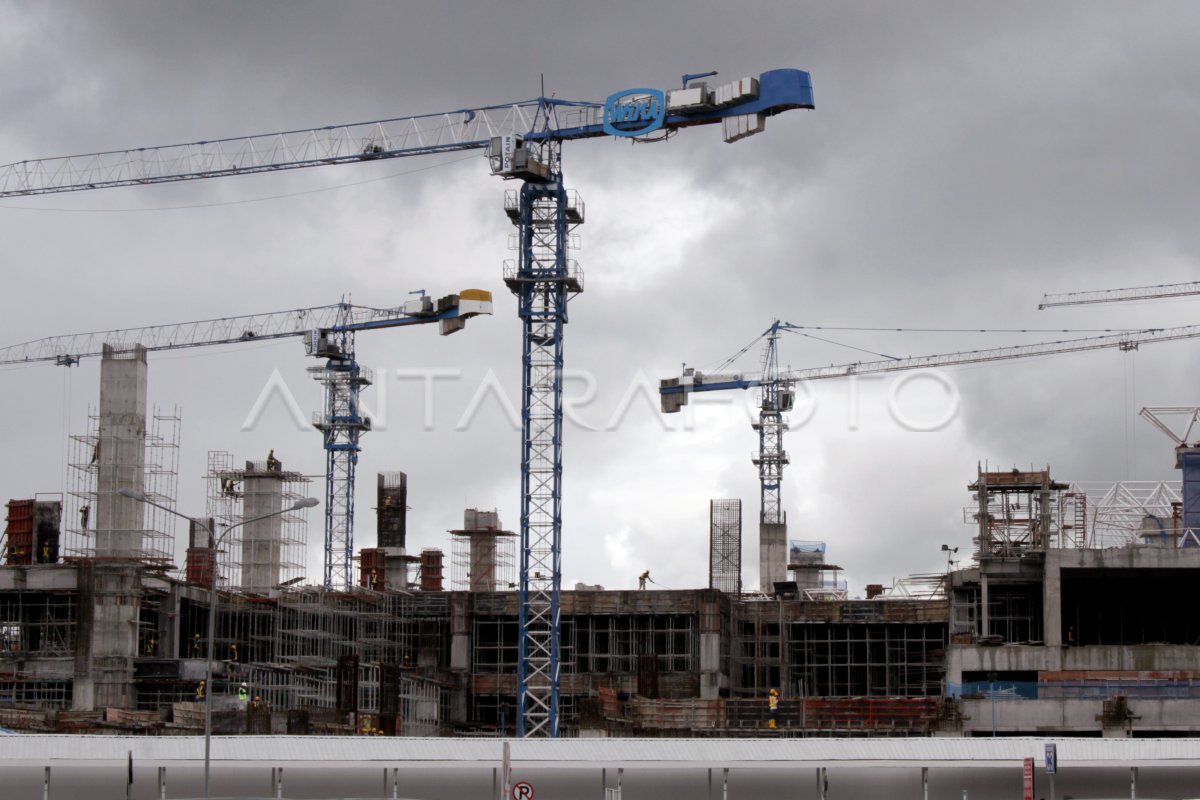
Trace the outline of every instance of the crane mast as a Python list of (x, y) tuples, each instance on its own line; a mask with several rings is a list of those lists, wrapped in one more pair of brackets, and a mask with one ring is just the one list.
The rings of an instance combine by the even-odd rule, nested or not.
[(783, 434), (788, 428), (782, 413), (792, 410), (793, 395), (788, 381), (780, 380), (779, 375), (777, 347), (781, 322), (776, 321), (768, 331), (762, 361), (759, 412), (758, 422), (753, 425), (759, 435), (759, 454), (752, 462), (758, 466), (761, 489), (760, 522), (764, 525), (786, 525), (786, 514), (782, 509), (780, 495), (784, 467), (790, 462), (783, 448)]
[[(518, 736), (558, 736), (558, 726), (562, 492), (562, 406), (563, 336), (569, 298), (583, 291), (581, 276), (568, 256), (569, 232), (583, 221), (583, 206), (562, 184), (559, 142), (542, 142), (529, 151), (537, 167), (527, 174), (518, 192), (516, 208), (508, 211), (518, 232), (518, 259), (514, 269), (505, 268), (505, 283), (516, 296), (522, 327), (522, 458), (518, 688)], [(543, 166), (547, 177), (539, 181)]]
[[(517, 228), (518, 260), (503, 276), (516, 297), (522, 326), (521, 561), (518, 729), (522, 736), (558, 736), (559, 609), (562, 501), (562, 402), (563, 334), (569, 298), (582, 290), (582, 278), (568, 257), (569, 232), (583, 221), (582, 204), (562, 187), (561, 148), (564, 141), (611, 136), (643, 141), (664, 139), (683, 128), (719, 123), (727, 143), (763, 132), (767, 118), (789, 110), (815, 107), (810, 74), (797, 69), (777, 69), (717, 86), (695, 81), (717, 73), (684, 74), (679, 90), (631, 89), (614, 93), (602, 102), (562, 100), (544, 97), (508, 104), (270, 134), (19, 162), (0, 166), (0, 198), (211, 178), (485, 148), (494, 174), (523, 182), (506, 209)], [(355, 453), (356, 436), (364, 430), (350, 406), (327, 407), (330, 418), (346, 417), (335, 441), (337, 453)], [(348, 483), (352, 481), (353, 457), (342, 462)]]
[(323, 586), (327, 589), (346, 591), (353, 585), (353, 566), (354, 494), (356, 469), (360, 450), (359, 437), (371, 429), (371, 422), (360, 411), (360, 394), (371, 382), (356, 359), (354, 331), (343, 326), (329, 333), (322, 349), (311, 354), (327, 358), (325, 365), (310, 367), (309, 371), (324, 388), (324, 415), (314, 415), (313, 425), (322, 435), (326, 457), (324, 563)]

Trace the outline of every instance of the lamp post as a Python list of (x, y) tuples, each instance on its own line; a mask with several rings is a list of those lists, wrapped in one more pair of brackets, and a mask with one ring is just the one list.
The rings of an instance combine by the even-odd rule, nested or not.
[(953, 548), (946, 544), (941, 544), (941, 551), (947, 553), (947, 573), (953, 572), (954, 556), (958, 551), (958, 547), (953, 547)]
[(217, 552), (220, 544), (229, 533), (235, 529), (250, 523), (319, 505), (319, 500), (315, 498), (302, 498), (286, 508), (249, 519), (243, 520), (227, 527), (219, 538), (205, 522), (187, 516), (171, 508), (152, 501), (144, 492), (128, 488), (121, 488), (116, 491), (120, 495), (159, 509), (173, 515), (197, 523), (209, 532), (210, 577), (209, 586), (209, 609), (207, 627), (206, 673), (204, 700), (205, 717), (204, 798), (210, 800), (210, 789), (212, 699), (213, 694), (212, 667), (215, 651), (214, 645), (218, 598), (216, 585), (217, 571)]
[(991, 711), (992, 733), (992, 737), (996, 738), (996, 716), (995, 695), (996, 673), (993, 672), (988, 674), (989, 685), (990, 687)]

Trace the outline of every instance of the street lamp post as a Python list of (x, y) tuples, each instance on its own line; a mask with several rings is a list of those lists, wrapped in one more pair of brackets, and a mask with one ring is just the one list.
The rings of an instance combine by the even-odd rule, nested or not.
[(995, 694), (995, 687), (997, 675), (993, 672), (988, 674), (988, 678), (990, 687), (991, 711), (992, 733), (992, 737), (996, 738), (996, 717)]
[(206, 673), (204, 698), (205, 714), (204, 796), (208, 800), (210, 796), (211, 743), (214, 645), (218, 598), (216, 583), (217, 577), (217, 552), (221, 543), (230, 532), (237, 528), (250, 523), (319, 505), (319, 500), (315, 498), (302, 498), (286, 508), (249, 519), (243, 520), (227, 527), (220, 537), (203, 521), (189, 517), (173, 509), (150, 500), (144, 492), (128, 488), (120, 488), (118, 494), (198, 524), (209, 532), (209, 609), (207, 625)]

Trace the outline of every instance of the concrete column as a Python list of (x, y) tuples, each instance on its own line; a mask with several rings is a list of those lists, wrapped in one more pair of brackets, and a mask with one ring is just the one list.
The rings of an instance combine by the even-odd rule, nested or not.
[(90, 458), (97, 472), (97, 497), (94, 511), (95, 555), (107, 558), (137, 558), (141, 556), (145, 509), (142, 503), (116, 494), (118, 489), (128, 488), (140, 491), (144, 490), (144, 457), (146, 430), (147, 384), (146, 349), (138, 345), (127, 351), (118, 351), (105, 344), (102, 352), (98, 442)]
[[(281, 572), (281, 543), (282, 521), (280, 515), (245, 525), (242, 529), (241, 558), (241, 589), (249, 591), (271, 590), (279, 584)], [(244, 482), (243, 517), (248, 519), (280, 511), (283, 507), (283, 476), (281, 464), (274, 469), (247, 461)]]
[(496, 590), (496, 534), (491, 531), (476, 531), (469, 534), (469, 583), (470, 591), (477, 592), (488, 592)]
[(787, 580), (786, 573), (787, 551), (787, 523), (759, 523), (760, 591), (769, 595), (774, 592), (774, 583)]
[(991, 635), (990, 626), (989, 601), (989, 584), (987, 574), (981, 565), (980, 574), (981, 600), (980, 615), (981, 613), (980, 636), (987, 636)]
[(163, 597), (159, 618), (159, 639), (155, 656), (169, 658), (177, 658), (179, 651), (179, 584), (172, 584), (171, 591)]
[(700, 695), (702, 699), (711, 700), (719, 697), (721, 675), (720, 670), (721, 637), (719, 632), (699, 634)]
[(84, 562), (77, 569), (77, 581), (80, 607), (78, 641), (75, 657), (72, 708), (76, 710), (90, 710), (107, 708), (135, 708), (136, 696), (133, 681), (137, 644), (141, 594), (140, 569), (137, 565), (108, 562)]
[(455, 675), (455, 683), (450, 692), (450, 713), (452, 722), (466, 722), (468, 718), (468, 696), (471, 664), (470, 649), (471, 611), (469, 605), (470, 594), (456, 592), (451, 603), (451, 640), (450, 669)]
[(1046, 555), (1043, 589), (1043, 617), (1044, 639), (1047, 647), (1060, 647), (1064, 644), (1062, 626), (1061, 569), (1059, 551), (1050, 550)]
[(700, 697), (707, 700), (718, 699), (721, 686), (721, 594), (714, 590), (708, 590), (701, 595), (698, 618), (700, 691)]

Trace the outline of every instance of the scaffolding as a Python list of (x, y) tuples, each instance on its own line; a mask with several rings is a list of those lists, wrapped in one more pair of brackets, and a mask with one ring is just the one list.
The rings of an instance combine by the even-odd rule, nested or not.
[(789, 693), (804, 697), (940, 697), (944, 672), (943, 655), (946, 642), (944, 625), (929, 623), (865, 624), (830, 624), (796, 621), (789, 626)]
[(244, 676), (250, 692), (269, 708), (291, 710), (336, 710), (356, 714), (361, 720), (367, 716), (391, 716), (395, 718), (395, 735), (412, 736), (436, 736), (440, 731), (440, 701), (438, 684), (405, 669), (398, 669), (393, 665), (371, 664), (352, 665), (358, 674), (349, 683), (355, 699), (350, 710), (339, 704), (337, 670), (333, 668), (303, 670), (288, 666), (272, 665), (257, 665), (246, 670)]
[(0, 662), (10, 659), (21, 660), (32, 658), (73, 658), (75, 653), (79, 610), (76, 595), (69, 593), (20, 592), (0, 592)]
[(377, 548), (396, 548), (403, 550), (406, 544), (407, 476), (403, 471), (377, 473)]
[(1014, 557), (1028, 550), (1042, 550), (1059, 541), (1058, 527), (1061, 493), (1070, 487), (1051, 479), (1049, 469), (1025, 471), (1014, 469), (1007, 471), (986, 471), (980, 465), (976, 481), (968, 486), (976, 506), (964, 510), (965, 521), (977, 527), (974, 557)]
[[(174, 569), (176, 516), (164, 510), (117, 495), (118, 488), (140, 488), (148, 500), (172, 509), (175, 503), (179, 452), (180, 410), (176, 405), (169, 413), (154, 407), (145, 436), (100, 436), (100, 415), (93, 409), (89, 409), (87, 434), (71, 435), (69, 465), (71, 487), (66, 500), (64, 550), (68, 557), (93, 558), (99, 556), (139, 561), (165, 569)], [(140, 449), (141, 463), (105, 463), (102, 452), (130, 455)], [(110, 513), (102, 520), (102, 508), (119, 508), (122, 504), (136, 508), (129, 519), (139, 520), (127, 525), (123, 515)], [(98, 536), (108, 536), (115, 545), (97, 548)], [(102, 469), (107, 471), (104, 490), (100, 490)]]
[(418, 624), (412, 609), (413, 598), (407, 594), (358, 591), (352, 593), (328, 592), (322, 589), (306, 588), (283, 592), (278, 599), (278, 645), (274, 661), (316, 668), (332, 668), (343, 655), (357, 655), (362, 663), (413, 663), (417, 655)]
[(737, 596), (741, 594), (742, 586), (741, 570), (742, 532), (741, 499), (711, 499), (710, 504), (710, 562), (709, 587), (713, 589)]
[(234, 469), (232, 454), (221, 451), (210, 451), (208, 455), (207, 500), (207, 517), (213, 521), (218, 542), (218, 586), (236, 586), (247, 592), (266, 593), (304, 577), (307, 522), (302, 512), (291, 512), (255, 522), (249, 520), (287, 508), (306, 496), (311, 479), (299, 473), (286, 471), (274, 457), (262, 462), (246, 461), (243, 469)]
[(502, 530), (497, 512), (468, 509), (464, 512), (464, 529), (449, 531), (451, 538), (451, 580), (453, 589), (477, 592), (494, 591), (507, 591), (516, 588), (516, 573), (515, 562), (516, 534), (511, 531)]

